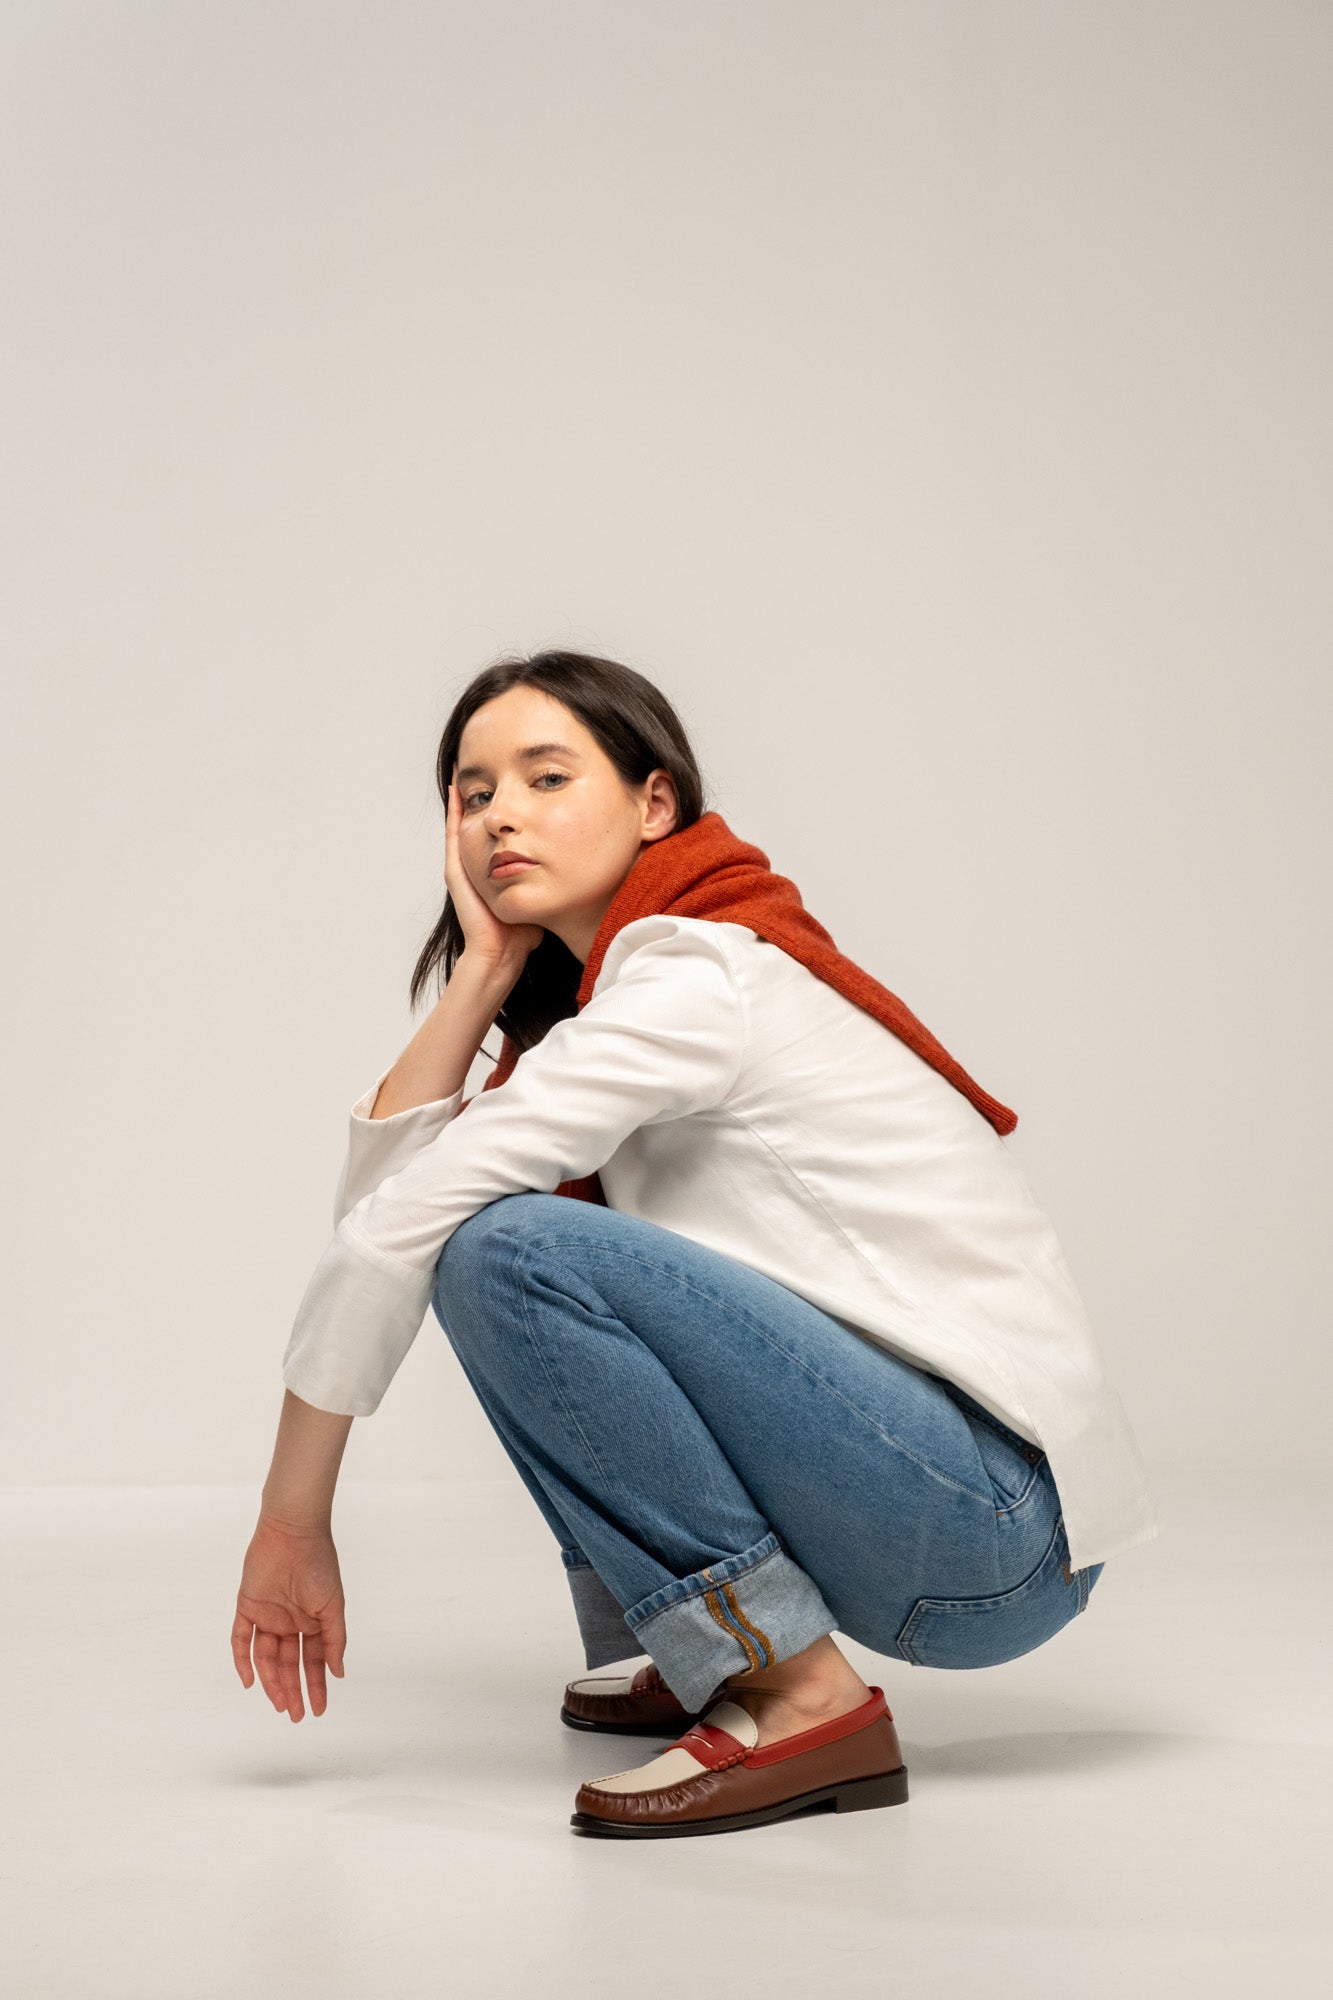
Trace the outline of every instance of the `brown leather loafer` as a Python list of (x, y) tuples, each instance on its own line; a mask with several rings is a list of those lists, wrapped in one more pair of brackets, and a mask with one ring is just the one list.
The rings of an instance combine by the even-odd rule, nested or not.
[[(568, 1683), (559, 1716), (572, 1728), (611, 1733), (673, 1735), (690, 1726), (705, 1710), (687, 1711), (663, 1680), (655, 1664), (649, 1663), (630, 1675), (606, 1674), (579, 1678)], [(722, 1692), (721, 1687), (709, 1699), (709, 1703)]]
[(703, 1719), (644, 1766), (584, 1783), (577, 1793), (570, 1826), (580, 1833), (617, 1837), (650, 1838), (722, 1832), (757, 1825), (817, 1808), (844, 1812), (906, 1802), (907, 1776), (894, 1723), (881, 1688), (873, 1687), (867, 1700), (852, 1712), (758, 1748), (758, 1725), (743, 1706), (727, 1698), (713, 1706)]

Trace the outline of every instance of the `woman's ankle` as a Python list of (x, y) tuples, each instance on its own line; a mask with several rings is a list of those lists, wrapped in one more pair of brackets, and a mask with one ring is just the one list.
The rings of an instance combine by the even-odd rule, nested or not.
[(737, 1700), (759, 1724), (761, 1743), (847, 1712), (869, 1698), (870, 1689), (828, 1636), (797, 1655), (761, 1670), (748, 1670), (727, 1678), (728, 1697)]

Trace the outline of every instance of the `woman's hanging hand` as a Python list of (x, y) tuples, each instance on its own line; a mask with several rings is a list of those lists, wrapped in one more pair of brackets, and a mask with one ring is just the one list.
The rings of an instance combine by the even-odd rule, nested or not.
[(257, 1676), (276, 1710), (298, 1722), (304, 1713), (301, 1679), (302, 1652), (311, 1713), (321, 1716), (327, 1707), (326, 1668), (343, 1678), (346, 1638), (344, 1597), (335, 1545), (328, 1530), (292, 1528), (261, 1518), (246, 1552), (231, 1640), (236, 1670), (247, 1689)]
[(511, 985), (521, 972), (531, 951), (541, 944), (546, 934), (544, 927), (534, 924), (505, 922), (493, 912), (467, 876), (459, 850), (459, 829), (463, 816), (461, 797), (456, 782), (451, 781), (447, 795), (444, 882), (463, 930), (468, 961), (484, 964), (487, 968), (511, 973)]

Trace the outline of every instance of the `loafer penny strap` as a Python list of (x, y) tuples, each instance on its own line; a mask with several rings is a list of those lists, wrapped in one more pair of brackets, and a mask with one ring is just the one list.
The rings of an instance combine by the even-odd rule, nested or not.
[(740, 1762), (748, 1755), (748, 1747), (727, 1731), (705, 1722), (699, 1722), (668, 1747), (684, 1749), (707, 1769), (719, 1770)]

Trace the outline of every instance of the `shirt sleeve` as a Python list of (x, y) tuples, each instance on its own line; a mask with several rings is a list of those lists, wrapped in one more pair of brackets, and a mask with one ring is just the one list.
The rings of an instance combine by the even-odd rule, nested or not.
[(350, 1108), (347, 1152), (334, 1197), (333, 1222), (335, 1230), (348, 1212), (387, 1178), (401, 1169), (458, 1114), (464, 1103), (462, 1087), (452, 1095), (376, 1119), (370, 1116), (380, 1087), (393, 1065), (389, 1065)]
[(644, 920), (644, 941), (626, 952), (615, 979), (520, 1057), (506, 1083), (475, 1096), (404, 1163), (345, 1208), (306, 1288), (283, 1359), (283, 1381), (302, 1400), (335, 1413), (372, 1415), (417, 1334), (430, 1305), (438, 1259), (447, 1239), (466, 1219), (504, 1194), (544, 1191), (599, 1170), (634, 1129), (715, 1108), (728, 1096), (740, 1069), (744, 1044), (744, 1010), (725, 952), (699, 928), (654, 930), (654, 920)]

